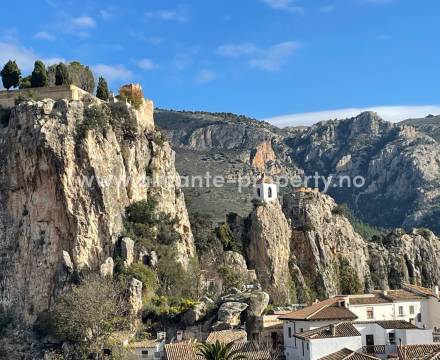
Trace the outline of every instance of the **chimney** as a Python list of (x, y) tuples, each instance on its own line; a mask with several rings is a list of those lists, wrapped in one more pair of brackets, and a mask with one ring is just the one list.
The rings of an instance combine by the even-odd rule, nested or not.
[(433, 288), (433, 290), (434, 296), (439, 297), (439, 286), (437, 285), (436, 284)]
[(329, 329), (332, 336), (335, 336), (336, 334), (336, 325), (334, 324), (330, 324)]

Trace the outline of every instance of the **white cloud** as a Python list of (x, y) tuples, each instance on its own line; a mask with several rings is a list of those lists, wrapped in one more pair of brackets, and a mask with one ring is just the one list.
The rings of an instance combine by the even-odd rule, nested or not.
[(137, 66), (142, 69), (148, 71), (156, 69), (159, 66), (150, 59), (145, 59), (147, 58), (136, 61)]
[(287, 60), (294, 52), (303, 45), (299, 42), (295, 41), (287, 41), (274, 45), (267, 49), (261, 50), (259, 51), (259, 55), (249, 61), (252, 67), (263, 69), (263, 70), (274, 71), (280, 70), (282, 66)]
[(298, 113), (272, 117), (265, 120), (279, 127), (291, 126), (310, 125), (314, 124), (320, 121), (332, 119), (341, 119), (353, 117), (365, 111), (373, 111), (378, 113), (383, 118), (388, 121), (397, 122), (410, 118), (421, 118), (431, 114), (435, 115), (440, 113), (440, 106), (432, 105), (428, 105), (424, 106), (384, 106), (364, 108), (350, 108), (304, 113)]
[(113, 65), (101, 64), (97, 64), (92, 67), (93, 71), (99, 76), (105, 77), (107, 81), (113, 81), (120, 80), (124, 81), (129, 80), (133, 77), (133, 73), (122, 65)]
[(111, 20), (114, 16), (114, 12), (108, 9), (101, 9), (99, 12), (100, 17), (104, 20), (106, 21)]
[(88, 29), (93, 28), (96, 26), (96, 22), (95, 21), (92, 17), (88, 16), (81, 16), (79, 17), (74, 17), (70, 19), (70, 24), (74, 27), (80, 29)]
[(288, 41), (276, 44), (267, 48), (261, 48), (252, 43), (225, 44), (218, 47), (217, 49), (217, 53), (222, 56), (231, 58), (248, 57), (250, 66), (252, 67), (270, 71), (275, 71), (280, 70), (282, 66), (293, 53), (297, 49), (302, 46), (302, 43), (295, 41)]
[(55, 36), (52, 34), (46, 31), (39, 31), (41, 32), (37, 32), (33, 37), (36, 39), (51, 41), (53, 41), (55, 40)]
[(217, 76), (215, 71), (214, 71), (207, 69), (201, 69), (198, 73), (196, 77), (196, 82), (200, 84), (203, 84), (211, 82), (216, 79)]
[(273, 9), (277, 10), (281, 10), (293, 13), (295, 13), (303, 15), (305, 11), (304, 7), (297, 5), (296, 5), (294, 0), (260, 0), (264, 3), (269, 6)]
[(16, 61), (18, 65), (23, 72), (28, 72), (32, 70), (34, 66), (34, 62), (39, 59), (43, 61), (47, 65), (51, 65), (55, 63), (63, 62), (65, 59), (57, 58), (47, 58), (36, 53), (33, 49), (24, 47), (18, 44), (4, 42), (0, 42), (0, 64), (2, 65), (11, 59)]
[(189, 18), (188, 12), (185, 7), (180, 6), (175, 9), (171, 10), (166, 10), (150, 11), (145, 13), (145, 18), (147, 21), (154, 20), (175, 21), (181, 23), (185, 23), (187, 22)]
[(250, 43), (243, 43), (239, 44), (228, 44), (222, 45), (217, 48), (217, 53), (221, 55), (222, 56), (234, 58), (254, 53), (259, 50), (254, 44)]

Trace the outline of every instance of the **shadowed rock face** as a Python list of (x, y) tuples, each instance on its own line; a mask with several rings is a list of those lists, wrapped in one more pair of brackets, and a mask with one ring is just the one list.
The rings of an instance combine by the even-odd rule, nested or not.
[[(182, 235), (177, 246), (180, 261), (185, 265), (195, 252), (183, 195), (179, 189), (174, 164), (174, 154), (167, 143), (160, 145), (154, 142), (154, 134), (149, 125), (152, 119), (143, 119), (139, 112), (126, 111), (127, 122), (132, 124), (134, 131), (128, 136), (118, 127), (108, 129), (104, 135), (91, 129), (83, 139), (78, 132), (78, 123), (82, 122), (86, 103), (79, 101), (58, 101), (46, 100), (42, 102), (24, 102), (13, 109), (7, 127), (0, 128), (0, 303), (6, 307), (10, 307), (27, 322), (32, 322), (37, 314), (50, 306), (71, 270), (64, 265), (68, 256), (74, 269), (86, 267), (98, 270), (100, 265), (113, 253), (113, 246), (123, 230), (123, 216), (126, 206), (135, 201), (155, 197), (159, 198), (158, 210), (177, 218), (176, 230)], [(143, 181), (147, 168), (153, 177), (160, 177), (165, 180), (157, 186), (149, 186)], [(152, 106), (148, 116), (152, 117)]]

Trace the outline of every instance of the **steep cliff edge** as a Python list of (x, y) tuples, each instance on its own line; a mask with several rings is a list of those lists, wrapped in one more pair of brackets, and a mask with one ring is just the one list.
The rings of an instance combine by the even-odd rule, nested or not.
[(387, 289), (389, 287), (394, 288), (399, 287), (404, 283), (410, 283), (422, 285), (429, 288), (436, 286), (440, 283), (440, 239), (427, 229), (413, 229), (411, 232), (407, 233), (400, 229), (396, 229), (378, 242), (373, 242), (368, 244), (370, 257), (370, 266), (373, 282), (376, 287)]
[[(320, 296), (329, 296), (339, 294), (343, 292), (369, 290), (371, 286), (368, 262), (369, 258), (367, 244), (361, 236), (355, 232), (350, 222), (343, 215), (336, 213), (337, 206), (335, 202), (330, 196), (314, 191), (308, 192), (296, 192), (284, 197), (283, 208), (284, 212), (294, 226), (291, 247), (294, 258), (294, 265), (300, 269), (307, 286), (312, 289)], [(341, 283), (346, 275), (351, 276), (350, 283)]]
[[(70, 272), (86, 267), (96, 270), (113, 252), (113, 246), (123, 230), (123, 217), (126, 206), (135, 201), (152, 197), (159, 198), (158, 209), (177, 219), (175, 227), (182, 237), (177, 244), (179, 259), (184, 265), (195, 253), (193, 241), (183, 195), (178, 186), (178, 180), (174, 165), (174, 153), (166, 142), (158, 141), (158, 135), (154, 130), (152, 104), (146, 102), (138, 112), (124, 104), (110, 105), (109, 126), (84, 132), (85, 125), (93, 114), (84, 115), (89, 104), (80, 101), (46, 100), (39, 102), (24, 102), (12, 109), (9, 119), (0, 130), (0, 304), (18, 314), (26, 324), (32, 322), (37, 314), (50, 306)], [(146, 181), (145, 174), (148, 179), (160, 180), (152, 185)]]
[(256, 206), (249, 217), (250, 225), (248, 236), (249, 236), (247, 252), (250, 267), (255, 270), (258, 278), (264, 290), (268, 292), (272, 300), (276, 303), (286, 303), (290, 302), (290, 282), (289, 267), (291, 230), (278, 201), (278, 200), (272, 202)]

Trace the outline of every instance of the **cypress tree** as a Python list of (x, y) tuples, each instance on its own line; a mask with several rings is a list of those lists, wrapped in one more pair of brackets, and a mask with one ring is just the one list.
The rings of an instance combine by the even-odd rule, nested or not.
[(109, 92), (108, 85), (106, 81), (103, 77), (99, 77), (97, 89), (96, 93), (96, 97), (97, 97), (100, 99), (107, 101), (109, 98)]
[(0, 74), (2, 78), (2, 82), (4, 87), (9, 90), (12, 87), (17, 87), (19, 84), (20, 80), (21, 72), (17, 65), (15, 61), (9, 60), (4, 66)]
[(38, 60), (37, 60), (34, 65), (34, 69), (31, 76), (31, 86), (34, 87), (41, 87), (46, 86), (48, 82), (47, 71), (45, 66), (43, 62)]
[(70, 77), (69, 74), (67, 67), (64, 63), (60, 63), (56, 66), (55, 77), (55, 85), (70, 85), (71, 83)]

